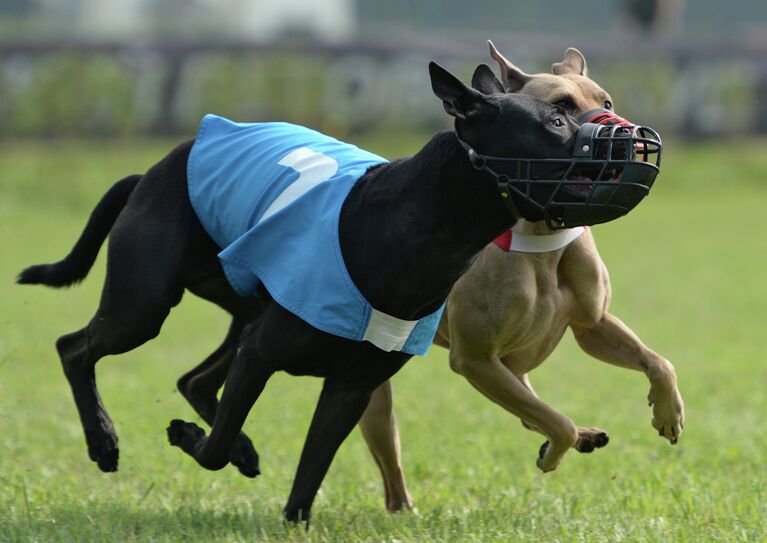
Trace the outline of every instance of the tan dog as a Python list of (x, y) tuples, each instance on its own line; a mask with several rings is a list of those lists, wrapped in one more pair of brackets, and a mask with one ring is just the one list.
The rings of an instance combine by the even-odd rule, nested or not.
[[(608, 272), (599, 255), (590, 230), (553, 233), (542, 223), (519, 222), (513, 229), (510, 252), (493, 243), (483, 250), (467, 273), (454, 285), (434, 343), (450, 348), (450, 366), (487, 397), (521, 419), (525, 427), (542, 433), (548, 440), (541, 448), (536, 465), (544, 472), (555, 470), (569, 448), (588, 453), (607, 444), (607, 433), (597, 428), (580, 427), (538, 398), (530, 384), (528, 373), (540, 365), (553, 351), (569, 326), (581, 348), (588, 354), (610, 364), (643, 372), (651, 383), (648, 400), (653, 409), (652, 426), (674, 445), (683, 430), (684, 408), (673, 364), (647, 347), (624, 323), (608, 312), (611, 290)], [(499, 91), (525, 93), (562, 106), (575, 116), (596, 108), (612, 109), (612, 97), (588, 77), (586, 60), (577, 49), (567, 49), (563, 61), (552, 65), (552, 74), (526, 74), (509, 61), (489, 41), (490, 53), (502, 70), (503, 89), (492, 74)], [(401, 469), (398, 433), (392, 407), (391, 387), (388, 381), (376, 391), (359, 425), (384, 478), (387, 508), (393, 511), (412, 506)]]

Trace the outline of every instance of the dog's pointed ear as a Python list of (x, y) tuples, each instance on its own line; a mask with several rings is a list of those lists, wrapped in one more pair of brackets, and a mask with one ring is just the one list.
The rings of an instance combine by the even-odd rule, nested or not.
[(583, 55), (578, 49), (572, 48), (568, 48), (565, 53), (563, 61), (553, 64), (551, 70), (554, 75), (572, 74), (581, 75), (587, 78), (588, 74), (588, 69), (585, 57)]
[(502, 84), (497, 78), (490, 67), (484, 64), (480, 64), (475, 70), (473, 75), (471, 84), (473, 88), (485, 94), (504, 93), (504, 88)]
[(492, 41), (488, 40), (488, 44), (490, 55), (499, 65), (502, 75), (502, 79), (506, 92), (518, 92), (530, 80), (531, 76), (527, 74), (520, 69), (503, 56), (496, 48)]
[(459, 119), (465, 119), (486, 113), (499, 111), (496, 105), (489, 103), (483, 94), (465, 85), (449, 72), (434, 62), (429, 62), (429, 69), (432, 88), (435, 95), (441, 99), (446, 112), (450, 115)]

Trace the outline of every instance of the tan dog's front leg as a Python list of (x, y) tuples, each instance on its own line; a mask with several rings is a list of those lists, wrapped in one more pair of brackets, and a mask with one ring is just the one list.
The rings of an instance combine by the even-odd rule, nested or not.
[(664, 437), (675, 445), (684, 428), (684, 404), (677, 386), (677, 379), (674, 367), (670, 362), (648, 348), (626, 325), (613, 315), (607, 313), (595, 327), (585, 327), (572, 324), (571, 328), (578, 343), (585, 352), (598, 359), (614, 365), (643, 372), (650, 382), (649, 403), (653, 408), (652, 426)]
[[(605, 447), (609, 442), (609, 437), (606, 431), (598, 428), (590, 427), (582, 427), (578, 426), (578, 438), (576, 442), (573, 446), (578, 452), (585, 453), (592, 453), (595, 449)], [(528, 374), (522, 374), (519, 378), (523, 385), (534, 395), (538, 397), (530, 382)], [(521, 419), (522, 424), (526, 429), (543, 434), (540, 429), (532, 425), (523, 419)]]
[(480, 392), (499, 405), (536, 428), (549, 439), (549, 448), (542, 448), (542, 452), (537, 461), (537, 465), (542, 471), (547, 472), (556, 469), (566, 452), (578, 441), (578, 429), (571, 420), (544, 403), (523, 384), (496, 356), (470, 356), (463, 352), (455, 341), (451, 341), (450, 363), (453, 370), (462, 375)]
[(391, 383), (387, 380), (373, 392), (370, 402), (359, 423), (359, 427), (368, 446), (381, 472), (385, 491), (385, 500), (387, 511), (394, 512), (404, 509), (412, 509), (412, 499), (407, 490), (401, 463), (401, 452), (399, 435), (393, 408)]

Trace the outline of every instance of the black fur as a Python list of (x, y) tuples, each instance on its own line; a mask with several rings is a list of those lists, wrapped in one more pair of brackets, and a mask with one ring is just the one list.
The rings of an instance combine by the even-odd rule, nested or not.
[(96, 258), (100, 248), (116, 220), (142, 176), (138, 175), (132, 175), (117, 182), (102, 198), (93, 211), (82, 234), (68, 255), (61, 261), (50, 264), (34, 265), (22, 271), (16, 280), (20, 284), (42, 284), (56, 288), (74, 285), (80, 282), (86, 277)]
[(490, 67), (485, 64), (481, 64), (477, 66), (473, 75), (471, 84), (473, 88), (485, 94), (505, 93), (505, 91), (502, 83), (497, 78)]
[[(338, 447), (361, 417), (374, 388), (397, 372), (411, 356), (398, 352), (383, 352), (369, 343), (351, 341), (319, 331), (273, 302), (265, 289), (256, 297), (238, 297), (224, 277), (217, 255), (219, 249), (202, 228), (189, 203), (186, 181), (186, 164), (192, 142), (183, 143), (141, 178), (120, 214), (133, 176), (113, 187), (98, 206), (70, 257), (70, 266), (52, 265), (44, 276), (46, 284), (67, 284), (85, 275), (112, 220), (105, 283), (99, 308), (87, 327), (58, 339), (57, 347), (78, 408), (90, 456), (104, 472), (117, 470), (118, 452), (116, 432), (96, 390), (94, 366), (102, 356), (128, 351), (155, 337), (171, 308), (179, 302), (185, 289), (219, 305), (233, 315), (232, 326), (222, 346), (179, 381), (179, 389), (212, 428), (209, 436), (194, 424), (175, 419), (168, 428), (168, 439), (207, 469), (219, 470), (232, 461), (246, 476), (258, 475), (258, 456), (251, 442), (240, 430), (249, 411), (274, 371), (323, 377), (325, 381), (284, 513), (289, 521), (308, 520), (313, 499)], [(372, 168), (355, 184), (342, 209), (340, 220), (340, 245), (351, 277), (364, 296), (378, 310), (412, 321), (437, 309), (478, 251), (513, 221), (499, 197), (493, 179), (473, 169), (452, 131), (435, 135), (416, 156)], [(432, 62), (430, 72), (433, 90), (456, 119), (456, 131), (478, 151), (496, 155), (565, 157), (570, 153), (577, 126), (571, 119), (558, 128), (550, 120), (559, 114), (553, 106), (523, 95), (486, 96), (466, 86)], [(535, 220), (534, 211), (519, 203), (524, 218)], [(215, 391), (227, 380), (219, 404)]]

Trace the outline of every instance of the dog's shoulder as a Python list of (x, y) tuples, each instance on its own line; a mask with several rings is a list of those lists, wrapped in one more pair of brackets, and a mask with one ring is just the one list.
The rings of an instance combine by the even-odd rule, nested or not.
[(563, 254), (559, 269), (560, 287), (572, 296), (573, 304), (573, 311), (572, 320), (578, 322), (593, 323), (599, 320), (608, 306), (611, 292), (609, 273), (597, 249), (591, 230), (587, 229), (582, 236), (568, 247)]

